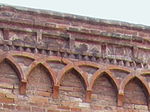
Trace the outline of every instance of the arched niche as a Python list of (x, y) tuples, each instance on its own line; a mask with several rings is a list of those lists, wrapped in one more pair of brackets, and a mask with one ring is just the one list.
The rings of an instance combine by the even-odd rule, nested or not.
[(125, 109), (130, 109), (135, 110), (148, 112), (148, 92), (146, 88), (142, 82), (141, 81), (141, 80), (135, 77), (130, 80), (128, 82), (125, 86), (124, 91), (124, 105), (123, 105)]
[(104, 108), (108, 106), (112, 109), (111, 107), (113, 106), (115, 107), (117, 103), (117, 91), (118, 93), (117, 87), (115, 83), (108, 73), (106, 72), (102, 72), (102, 73), (98, 75), (96, 79), (94, 81), (92, 88), (92, 97), (91, 95), (92, 102), (92, 106), (95, 107), (102, 107)]
[(86, 85), (84, 80), (82, 76), (76, 69), (73, 68), (71, 69), (66, 72), (65, 73), (61, 79), (60, 82), (59, 94), (60, 98), (66, 100), (70, 101), (74, 102), (73, 101), (78, 99), (80, 103), (81, 102), (85, 99), (85, 95)]
[(27, 82), (27, 95), (31, 95), (46, 96), (51, 96), (52, 94), (53, 85), (53, 81), (50, 73), (47, 68), (43, 65), (41, 64), (37, 64), (32, 70), (32, 72), (31, 70), (29, 75), (28, 73)]

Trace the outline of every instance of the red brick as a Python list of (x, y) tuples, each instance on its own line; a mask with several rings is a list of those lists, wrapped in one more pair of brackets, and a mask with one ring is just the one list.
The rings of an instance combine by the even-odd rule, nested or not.
[(81, 109), (79, 108), (71, 108), (71, 111), (74, 112), (81, 112)]
[(45, 109), (44, 109), (37, 107), (32, 107), (32, 112), (45, 112)]
[(16, 106), (16, 110), (19, 112), (30, 112), (30, 108), (27, 104), (27, 106)]
[(3, 104), (3, 108), (14, 110), (15, 109), (15, 105), (11, 104)]
[(4, 98), (0, 98), (0, 102), (5, 103), (14, 103), (14, 99), (3, 97)]
[(105, 111), (112, 112), (148, 112), (150, 107), (149, 101), (150, 88), (149, 90), (150, 76), (149, 66), (150, 62), (150, 43), (149, 39), (150, 35), (150, 28), (142, 25), (141, 26), (128, 23), (116, 22), (105, 20), (99, 20), (90, 18), (52, 12), (19, 8), (2, 5), (0, 8), (0, 82), (0, 112), (95, 112)]

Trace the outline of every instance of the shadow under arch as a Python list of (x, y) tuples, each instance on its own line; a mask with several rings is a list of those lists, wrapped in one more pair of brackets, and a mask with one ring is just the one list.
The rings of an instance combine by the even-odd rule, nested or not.
[(25, 76), (22, 70), (18, 64), (17, 64), (13, 58), (13, 57), (6, 55), (8, 56), (2, 56), (0, 59), (0, 63), (5, 62), (9, 64), (14, 70), (16, 72), (19, 79), (19, 81), (24, 82), (25, 80)]
[(118, 82), (116, 78), (109, 70), (104, 70), (100, 69), (96, 71), (92, 77), (90, 83), (89, 89), (92, 90), (92, 89), (94, 85), (94, 83), (98, 77), (100, 77), (104, 75), (108, 77), (110, 80), (111, 81), (113, 81), (109, 83), (111, 83), (116, 87), (114, 88), (118, 91), (117, 92), (119, 91), (119, 86)]
[(56, 75), (56, 74), (51, 67), (48, 66), (48, 64), (40, 62), (33, 62), (29, 68), (30, 68), (27, 73), (26, 76), (26, 82), (27, 80), (29, 77), (29, 76), (33, 70), (37, 67), (41, 65), (43, 67), (48, 71), (49, 75), (52, 80), (52, 82), (53, 86), (56, 82), (56, 77), (55, 79)]
[(131, 74), (127, 76), (122, 82), (120, 86), (119, 93), (119, 94), (123, 94), (124, 95), (125, 86), (132, 80), (135, 79), (139, 79), (137, 80), (141, 82), (140, 83), (144, 86), (142, 87), (145, 87), (145, 89), (149, 96), (150, 94), (150, 92), (148, 84), (143, 77), (138, 75), (133, 75)]
[(137, 85), (141, 87), (139, 88), (141, 88), (144, 95), (145, 95), (146, 101), (148, 108), (149, 109), (150, 109), (149, 106), (150, 106), (149, 103), (149, 98), (150, 92), (148, 84), (142, 76), (138, 75), (135, 75), (131, 74), (123, 80), (120, 86), (119, 95), (120, 95), (124, 98), (122, 98), (123, 100), (121, 102), (122, 106), (123, 106), (125, 98), (124, 99), (125, 95), (125, 87), (131, 82), (129, 81), (136, 80), (137, 80), (140, 85)]
[(23, 71), (19, 65), (17, 62), (16, 64), (16, 62), (12, 56), (8, 54), (3, 54), (5, 55), (2, 55), (0, 59), (0, 63), (5, 62), (7, 63), (13, 68), (17, 75), (20, 82), (19, 87), (19, 93), (21, 94), (25, 94), (26, 86), (25, 87), (26, 84), (25, 75)]
[[(115, 76), (112, 73), (112, 72), (107, 69), (101, 69), (97, 70), (91, 78), (90, 85), (89, 91), (90, 90), (93, 92), (90, 94), (95, 94), (99, 95), (99, 93), (102, 98), (102, 96), (105, 97), (108, 95), (110, 98), (110, 96), (112, 97), (111, 100), (108, 101), (107, 99), (107, 101), (111, 104), (116, 105), (117, 103), (118, 98), (117, 97), (119, 90), (119, 83)], [(99, 101), (93, 98), (90, 97), (91, 102), (92, 100), (93, 99), (95, 101)], [(108, 84), (110, 86), (109, 89), (107, 88)], [(104, 94), (103, 91), (104, 92), (106, 92), (105, 96)], [(108, 93), (111, 92), (111, 95)], [(98, 90), (96, 89), (98, 86)], [(104, 79), (106, 80), (103, 80)], [(100, 85), (97, 85), (98, 84)]]
[(89, 86), (89, 84), (87, 78), (87, 74), (84, 72), (80, 70), (81, 69), (71, 64), (69, 64), (63, 68), (58, 74), (57, 81), (57, 86), (60, 86), (60, 83), (62, 79), (66, 73), (72, 70), (75, 70), (80, 76), (84, 82), (85, 85), (83, 86), (87, 89)]

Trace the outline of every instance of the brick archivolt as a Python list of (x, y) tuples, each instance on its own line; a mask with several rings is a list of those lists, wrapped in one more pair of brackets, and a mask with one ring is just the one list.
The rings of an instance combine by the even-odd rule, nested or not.
[[(118, 65), (101, 65), (100, 63), (96, 63), (88, 61), (77, 61), (65, 58), (55, 56), (51, 56), (41, 57), (39, 55), (35, 55), (31, 53), (19, 52), (14, 52), (10, 51), (12, 52), (1, 52), (1, 54), (0, 63), (4, 61), (4, 60), (8, 62), (16, 72), (20, 81), (20, 94), (26, 94), (26, 86), (28, 82), (27, 80), (29, 77), (29, 75), (32, 71), (35, 68), (39, 65), (41, 65), (48, 71), (51, 78), (53, 82), (53, 96), (54, 98), (58, 98), (59, 93), (59, 89), (60, 83), (65, 74), (66, 73), (73, 69), (77, 72), (78, 72), (82, 79), (83, 79), (86, 89), (86, 96), (85, 101), (90, 102), (91, 100), (92, 89), (95, 81), (96, 81), (97, 78), (103, 75), (107, 75), (111, 80), (116, 89), (118, 94), (118, 99), (117, 97), (118, 102), (118, 106), (122, 106), (123, 103), (125, 87), (129, 82), (130, 81), (135, 78), (139, 80), (142, 83), (146, 90), (148, 94), (149, 95), (150, 95), (150, 91), (149, 86), (144, 77), (141, 76), (150, 74), (150, 71), (148, 70), (139, 70), (137, 71), (129, 68), (117, 66)], [(33, 61), (29, 66), (27, 71), (23, 71), (23, 70), (19, 64), (18, 64), (14, 58), (14, 56), (20, 56), (29, 58), (33, 59)], [(47, 64), (48, 61), (55, 61), (66, 64), (65, 65), (65, 66), (61, 71), (57, 72)], [(111, 71), (112, 70), (120, 70), (124, 71), (128, 73), (128, 75), (124, 77), (122, 81), (120, 82), (117, 78)], [(94, 72), (90, 78), (89, 79), (89, 74), (81, 69), (80, 70), (80, 66), (87, 66), (92, 67), (97, 69), (95, 73)]]

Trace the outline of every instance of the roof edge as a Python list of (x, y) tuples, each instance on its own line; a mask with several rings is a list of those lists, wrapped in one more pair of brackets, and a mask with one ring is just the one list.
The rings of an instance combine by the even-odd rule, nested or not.
[(116, 25), (122, 27), (126, 27), (144, 30), (150, 30), (150, 26), (141, 24), (137, 24), (128, 22), (119, 21), (117, 20), (103, 19), (91, 17), (78, 15), (68, 13), (64, 13), (50, 10), (40, 9), (26, 7), (13, 5), (5, 4), (0, 3), (0, 8), (7, 7), (13, 8), (20, 11), (34, 12), (40, 14), (47, 14), (51, 16), (55, 16), (63, 18), (70, 18), (74, 20), (79, 20), (96, 23), (111, 25)]

